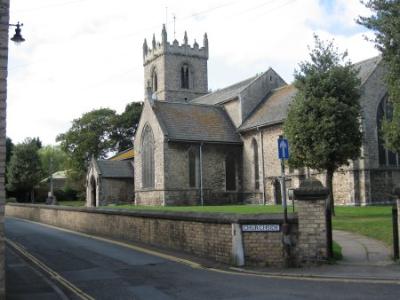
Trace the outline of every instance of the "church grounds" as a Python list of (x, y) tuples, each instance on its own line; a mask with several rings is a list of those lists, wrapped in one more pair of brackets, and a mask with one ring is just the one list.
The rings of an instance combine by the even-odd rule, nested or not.
[[(392, 246), (393, 242), (392, 239), (391, 206), (370, 206), (362, 207), (340, 206), (335, 207), (336, 216), (333, 217), (333, 229), (348, 231), (364, 235), (382, 241), (388, 246)], [(109, 205), (108, 208), (113, 208), (133, 210), (154, 210), (184, 212), (228, 213), (249, 214), (266, 213), (283, 213), (282, 205), (234, 205), (212, 206), (169, 206), (165, 207), (155, 206), (138, 206), (125, 204), (123, 205)], [(288, 206), (288, 211), (292, 212), (292, 207)]]
[[(333, 228), (335, 229), (353, 232), (373, 238), (382, 241), (389, 246), (393, 245), (392, 236), (391, 211), (391, 206), (369, 206), (365, 207), (335, 206), (336, 216), (333, 217)], [(108, 208), (112, 208), (132, 210), (154, 210), (183, 212), (227, 213), (250, 214), (265, 213), (283, 213), (282, 205), (234, 205), (212, 206), (169, 206), (165, 207), (155, 206), (138, 206), (125, 204), (123, 205), (109, 205)], [(69, 206), (73, 206), (77, 207), (86, 205), (84, 201), (61, 201), (58, 205)], [(292, 207), (289, 207), (289, 212), (292, 212)]]

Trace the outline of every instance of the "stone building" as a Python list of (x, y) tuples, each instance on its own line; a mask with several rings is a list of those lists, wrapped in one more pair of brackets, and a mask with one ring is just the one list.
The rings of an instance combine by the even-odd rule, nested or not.
[[(145, 40), (143, 47), (144, 75), (146, 99), (134, 142), (135, 156), (135, 196), (137, 204), (154, 205), (181, 205), (185, 204), (246, 202), (255, 203), (280, 203), (281, 197), (279, 178), (280, 174), (280, 163), (277, 152), (277, 137), (282, 134), (282, 125), (296, 90), (293, 85), (289, 85), (271, 68), (263, 73), (212, 93), (207, 93), (207, 64), (209, 47), (206, 33), (201, 48), (196, 42), (191, 46), (185, 33), (183, 45), (176, 40), (169, 44), (164, 26), (161, 42), (156, 42), (154, 35), (151, 49)], [(336, 173), (334, 179), (334, 191), (337, 203), (344, 204), (363, 205), (391, 201), (390, 192), (394, 183), (400, 179), (399, 159), (397, 155), (384, 149), (378, 128), (383, 118), (389, 115), (391, 108), (387, 101), (387, 91), (383, 82), (384, 67), (379, 56), (356, 64), (361, 82), (362, 129), (363, 135), (362, 157)], [(291, 170), (287, 180), (287, 188), (296, 187), (309, 173), (323, 180), (324, 174), (303, 170)]]
[(131, 148), (122, 152), (107, 160), (96, 160), (93, 157), (89, 165), (86, 180), (86, 207), (94, 207), (101, 206), (113, 203), (130, 203), (134, 201), (134, 171), (133, 162), (134, 156), (133, 149)]
[(5, 263), (4, 224), (5, 185), (4, 187), (5, 177), (6, 129), (6, 108), (7, 88), (8, 54), (8, 41), (9, 7), (9, 0), (1, 0), (0, 3), (0, 67), (1, 70), (0, 75), (0, 299), (5, 298)]

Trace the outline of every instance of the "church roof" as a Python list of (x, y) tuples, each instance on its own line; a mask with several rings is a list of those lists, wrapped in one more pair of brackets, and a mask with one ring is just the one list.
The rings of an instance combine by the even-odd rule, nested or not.
[(107, 160), (96, 160), (96, 166), (99, 172), (103, 178), (133, 178), (134, 176), (134, 169), (132, 163), (128, 160), (117, 161)]
[[(270, 93), (267, 96), (247, 119), (243, 123), (239, 128), (239, 131), (244, 131), (253, 129), (260, 126), (268, 126), (280, 123), (282, 123), (286, 118), (289, 106), (293, 98), (297, 92), (297, 89), (292, 85), (288, 85), (274, 90)], [(377, 56), (354, 64), (354, 67), (359, 68), (359, 77), (362, 85), (367, 81), (370, 75), (371, 75), (382, 60), (382, 56)]]
[(225, 102), (239, 96), (240, 92), (249, 86), (255, 79), (262, 75), (257, 75), (252, 77), (232, 85), (203, 96), (194, 99), (190, 102), (192, 103), (205, 104), (209, 105), (213, 105)]
[(259, 126), (266, 126), (275, 124), (282, 123), (286, 117), (289, 106), (293, 98), (297, 91), (294, 85), (286, 85), (286, 86), (273, 90), (267, 97), (242, 125), (240, 126), (239, 131), (243, 131), (255, 128)]
[(359, 62), (354, 64), (354, 68), (359, 68), (359, 77), (361, 81), (361, 85), (365, 83), (366, 81), (376, 68), (381, 61), (382, 61), (382, 57), (381, 56), (377, 56)]
[(234, 125), (225, 111), (222, 107), (196, 104), (161, 101), (155, 101), (153, 110), (164, 132), (169, 140), (176, 141), (190, 141), (197, 142), (201, 141), (213, 143), (231, 143), (240, 144), (241, 140)]

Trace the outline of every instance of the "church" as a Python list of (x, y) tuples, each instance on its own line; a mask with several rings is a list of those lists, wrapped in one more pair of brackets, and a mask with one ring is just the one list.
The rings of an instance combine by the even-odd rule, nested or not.
[[(135, 154), (134, 167), (135, 204), (140, 205), (187, 205), (241, 203), (268, 204), (279, 204), (282, 200), (280, 185), (280, 162), (278, 158), (277, 139), (282, 133), (282, 125), (297, 88), (287, 83), (271, 68), (262, 73), (211, 93), (208, 88), (207, 66), (209, 54), (208, 38), (205, 33), (201, 47), (195, 40), (193, 45), (189, 44), (186, 32), (182, 44), (175, 40), (169, 43), (164, 25), (159, 43), (154, 35), (150, 46), (145, 39), (143, 46), (144, 83), (145, 97), (144, 106), (134, 141)], [(400, 179), (399, 156), (384, 148), (379, 129), (383, 119), (390, 115), (391, 108), (387, 100), (387, 92), (383, 80), (385, 69), (379, 56), (355, 64), (361, 81), (362, 132), (363, 136), (362, 156), (334, 174), (334, 191), (336, 203), (346, 205), (365, 205), (392, 202), (391, 189)], [(307, 176), (314, 176), (324, 182), (324, 174), (304, 169), (296, 170), (288, 169), (285, 187), (296, 188)]]

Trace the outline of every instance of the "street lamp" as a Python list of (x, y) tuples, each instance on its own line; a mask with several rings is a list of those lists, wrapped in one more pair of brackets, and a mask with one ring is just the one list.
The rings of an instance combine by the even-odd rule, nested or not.
[(9, 26), (13, 26), (16, 27), (14, 36), (11, 39), (13, 42), (18, 43), (24, 42), (26, 40), (22, 37), (21, 32), (21, 27), (23, 26), (22, 22), (20, 25), (19, 21), (17, 24), (9, 24)]

